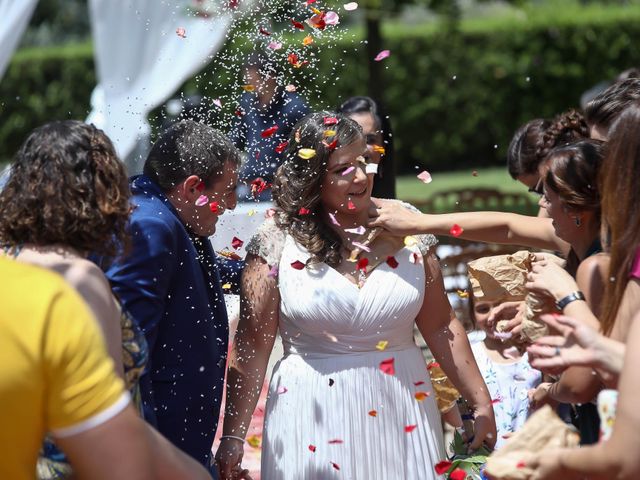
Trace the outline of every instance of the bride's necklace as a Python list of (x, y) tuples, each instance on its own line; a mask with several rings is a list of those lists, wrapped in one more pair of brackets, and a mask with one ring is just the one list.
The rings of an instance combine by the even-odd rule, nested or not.
[(350, 253), (346, 261), (356, 263), (355, 274), (358, 288), (362, 288), (367, 278), (366, 270), (368, 261), (363, 264), (362, 260), (367, 260), (364, 258), (359, 260), (359, 257), (363, 251), (370, 251), (368, 247), (371, 242), (375, 239), (382, 230), (381, 228), (373, 228), (362, 242), (352, 242), (353, 250), (343, 245), (343, 249)]

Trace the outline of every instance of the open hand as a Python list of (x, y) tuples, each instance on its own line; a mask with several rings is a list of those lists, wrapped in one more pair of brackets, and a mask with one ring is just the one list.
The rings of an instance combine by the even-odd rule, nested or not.
[(398, 236), (402, 236), (423, 233), (419, 228), (420, 219), (424, 216), (422, 213), (410, 210), (400, 202), (392, 200), (388, 200), (372, 198), (372, 205), (369, 211), (369, 218), (368, 227), (381, 227), (393, 235)]

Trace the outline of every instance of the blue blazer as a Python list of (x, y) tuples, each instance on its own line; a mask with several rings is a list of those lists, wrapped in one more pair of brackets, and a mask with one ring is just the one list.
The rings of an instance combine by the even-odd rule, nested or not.
[[(145, 418), (175, 445), (205, 465), (209, 465), (213, 440), (217, 426), (222, 396), (228, 344), (228, 322), (218, 262), (208, 239), (193, 237), (200, 245), (199, 251), (176, 211), (158, 186), (145, 176), (138, 176), (131, 179), (134, 209), (129, 226), (132, 242), (129, 253), (109, 266), (106, 273), (117, 296), (143, 330), (149, 345), (149, 362), (140, 382)], [(223, 281), (237, 284), (242, 264), (225, 262)]]

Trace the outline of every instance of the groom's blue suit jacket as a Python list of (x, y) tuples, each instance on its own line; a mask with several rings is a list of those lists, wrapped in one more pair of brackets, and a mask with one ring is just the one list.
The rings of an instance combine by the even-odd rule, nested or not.
[(140, 381), (145, 418), (174, 444), (206, 466), (209, 462), (221, 404), (228, 343), (228, 322), (221, 283), (221, 273), (225, 282), (238, 279), (241, 267), (237, 262), (220, 266), (207, 238), (198, 238), (188, 232), (174, 208), (158, 186), (144, 175), (131, 180), (134, 210), (128, 227), (133, 241), (129, 253), (109, 267), (106, 273), (115, 292), (124, 306), (143, 329), (149, 345), (150, 361)]

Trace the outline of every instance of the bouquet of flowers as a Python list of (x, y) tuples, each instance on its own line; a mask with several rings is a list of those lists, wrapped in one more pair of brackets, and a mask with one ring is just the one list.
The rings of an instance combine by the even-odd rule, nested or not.
[(467, 453), (468, 445), (464, 440), (460, 432), (456, 429), (450, 448), (453, 454), (450, 460), (444, 460), (435, 465), (435, 472), (440, 475), (445, 475), (448, 480), (486, 480), (482, 473), (487, 458), (491, 452), (484, 446), (472, 453)]

